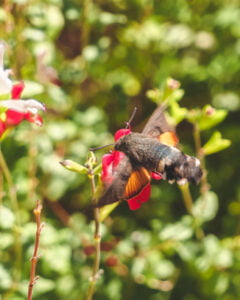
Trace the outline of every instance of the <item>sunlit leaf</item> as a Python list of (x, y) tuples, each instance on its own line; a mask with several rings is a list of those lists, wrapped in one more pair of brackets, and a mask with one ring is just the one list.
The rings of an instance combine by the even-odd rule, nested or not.
[(100, 210), (100, 220), (101, 222), (105, 220), (110, 214), (119, 204), (120, 202), (118, 201), (114, 203), (109, 205), (103, 206)]
[(170, 106), (171, 108), (171, 115), (174, 119), (177, 124), (180, 122), (186, 117), (187, 113), (187, 109), (179, 106), (180, 105), (176, 102), (171, 102)]
[(177, 240), (184, 240), (188, 239), (192, 236), (193, 232), (193, 228), (190, 222), (192, 221), (188, 218), (184, 218), (182, 222), (178, 222), (174, 224), (170, 224), (166, 225), (166, 227), (161, 230), (159, 234), (159, 237), (164, 240), (170, 239)]
[(0, 288), (6, 290), (10, 288), (12, 283), (12, 279), (9, 273), (9, 271), (5, 269), (1, 264), (0, 266)]
[(6, 228), (10, 228), (14, 225), (15, 219), (15, 217), (12, 211), (8, 208), (4, 206), (1, 206), (0, 209), (0, 227), (6, 229)]
[(193, 206), (192, 211), (193, 215), (197, 218), (204, 222), (214, 219), (218, 211), (218, 199), (217, 195), (213, 192), (212, 191), (208, 191), (197, 199)]
[(203, 111), (203, 114), (199, 121), (199, 126), (200, 130), (205, 130), (213, 127), (220, 123), (225, 119), (227, 115), (227, 111), (222, 109), (223, 110), (215, 110), (211, 113), (208, 112), (212, 110), (213, 109), (209, 106), (206, 106)]
[(220, 132), (219, 131), (215, 131), (217, 132), (214, 132), (210, 139), (207, 142), (203, 147), (204, 154), (207, 155), (215, 153), (223, 150), (227, 148), (231, 145), (231, 141), (227, 139), (222, 139), (222, 136)]

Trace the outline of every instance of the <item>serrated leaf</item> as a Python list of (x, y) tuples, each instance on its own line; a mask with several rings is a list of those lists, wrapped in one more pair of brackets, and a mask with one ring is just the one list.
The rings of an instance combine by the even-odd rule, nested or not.
[(219, 131), (215, 131), (211, 137), (208, 141), (203, 147), (203, 150), (205, 155), (209, 155), (223, 150), (227, 148), (231, 145), (231, 141), (227, 139), (222, 139), (222, 136), (220, 132)]
[(209, 221), (215, 218), (216, 215), (218, 210), (218, 199), (217, 195), (213, 192), (212, 191), (208, 191), (208, 192), (198, 198), (194, 204), (192, 210), (193, 215), (197, 218), (203, 222)]

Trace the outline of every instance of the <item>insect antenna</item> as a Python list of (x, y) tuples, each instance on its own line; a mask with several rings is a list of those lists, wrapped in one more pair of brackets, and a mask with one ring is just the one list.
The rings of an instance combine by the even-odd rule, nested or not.
[[(137, 111), (137, 107), (134, 107), (134, 109), (130, 118), (128, 122), (126, 122), (126, 128), (130, 128), (131, 123), (135, 116)], [(113, 142), (112, 144), (109, 144), (102, 146), (94, 148), (90, 148), (89, 151), (94, 151), (102, 149), (110, 146), (114, 146)]]
[(134, 109), (130, 118), (128, 122), (126, 122), (126, 128), (130, 128), (131, 127), (131, 123), (135, 116), (137, 111), (137, 107), (134, 107)]
[(109, 144), (102, 146), (94, 148), (90, 148), (89, 151), (94, 151), (102, 149), (110, 146), (114, 146), (113, 142), (112, 144)]

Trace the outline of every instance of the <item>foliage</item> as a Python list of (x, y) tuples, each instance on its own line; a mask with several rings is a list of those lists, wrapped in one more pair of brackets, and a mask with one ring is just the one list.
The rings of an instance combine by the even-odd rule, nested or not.
[[(159, 101), (167, 99), (169, 106), (169, 120), (176, 125), (184, 152), (198, 156), (206, 173), (200, 187), (190, 186), (179, 188), (164, 181), (153, 183), (151, 200), (135, 212), (129, 211), (126, 203), (119, 204), (112, 212), (108, 211), (101, 219), (101, 257), (99, 278), (97, 279), (95, 299), (224, 299), (229, 300), (238, 298), (240, 253), (239, 222), (240, 209), (239, 188), (238, 130), (236, 125), (240, 106), (238, 77), (240, 69), (239, 58), (240, 12), (238, 1), (213, 0), (195, 1), (180, 0), (172, 1), (134, 0), (97, 1), (51, 0), (5, 0), (0, 9), (0, 22), (1, 38), (7, 45), (5, 65), (14, 71), (12, 77), (15, 81), (24, 80), (25, 86), (22, 98), (35, 98), (45, 103), (47, 108), (44, 118), (44, 127), (38, 128), (24, 122), (7, 134), (1, 143), (0, 168), (0, 229), (0, 289), (1, 299), (26, 299), (30, 268), (30, 259), (33, 253), (36, 225), (32, 211), (38, 198), (42, 200), (45, 226), (40, 239), (40, 257), (37, 267), (37, 273), (40, 277), (33, 289), (33, 299), (85, 299), (95, 257), (94, 225), (86, 207), (90, 204), (93, 196), (86, 164), (90, 148), (107, 144), (113, 141), (112, 133), (123, 127), (134, 107), (139, 107), (132, 128), (138, 132)], [(182, 85), (169, 88), (169, 77), (177, 79)], [(104, 150), (96, 153), (99, 165)], [(100, 169), (94, 166), (96, 183)], [(69, 172), (69, 162), (74, 164), (74, 172)], [(59, 163), (67, 160), (67, 170)]]

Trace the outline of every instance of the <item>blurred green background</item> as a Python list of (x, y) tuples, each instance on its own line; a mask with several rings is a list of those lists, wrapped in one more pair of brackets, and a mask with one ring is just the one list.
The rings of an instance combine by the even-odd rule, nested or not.
[[(15, 81), (24, 80), (26, 85), (23, 98), (32, 97), (45, 103), (48, 111), (44, 114), (44, 126), (40, 129), (23, 122), (2, 141), (1, 147), (9, 169), (13, 186), (0, 174), (1, 196), (0, 225), (0, 299), (26, 300), (31, 255), (33, 250), (36, 226), (32, 212), (36, 199), (41, 199), (44, 207), (42, 216), (45, 226), (41, 236), (40, 257), (36, 271), (40, 278), (34, 288), (33, 299), (85, 299), (94, 258), (93, 224), (81, 209), (91, 202), (91, 191), (89, 179), (85, 176), (70, 172), (62, 167), (58, 162), (69, 158), (84, 165), (88, 155), (88, 149), (112, 142), (112, 134), (118, 129), (123, 127), (134, 107), (139, 107), (132, 126), (138, 131), (154, 109), (156, 105), (146, 97), (147, 90), (161, 87), (169, 76), (177, 79), (185, 93), (180, 105), (190, 109), (209, 104), (228, 111), (228, 117), (216, 127), (201, 132), (202, 143), (207, 142), (215, 130), (221, 131), (223, 137), (232, 141), (232, 147), (206, 157), (206, 165), (211, 192), (209, 206), (202, 208), (196, 200), (199, 196), (199, 187), (190, 186), (195, 204), (196, 216), (188, 214), (178, 187), (163, 181), (153, 183), (151, 200), (136, 212), (129, 211), (126, 203), (120, 204), (101, 226), (102, 238), (101, 268), (104, 272), (98, 280), (94, 299), (148, 299), (153, 300), (238, 299), (240, 294), (240, 217), (239, 154), (240, 60), (240, 8), (238, 0), (174, 0), (163, 1), (139, 0), (80, 0), (4, 0), (0, 9), (0, 27), (1, 37), (8, 45), (5, 65), (13, 69)], [(183, 150), (191, 154), (195, 153), (191, 124), (182, 121), (177, 128)], [(103, 151), (96, 154), (101, 162)], [(200, 238), (196, 233), (200, 227), (202, 234)], [(18, 206), (13, 203), (17, 194)]]

